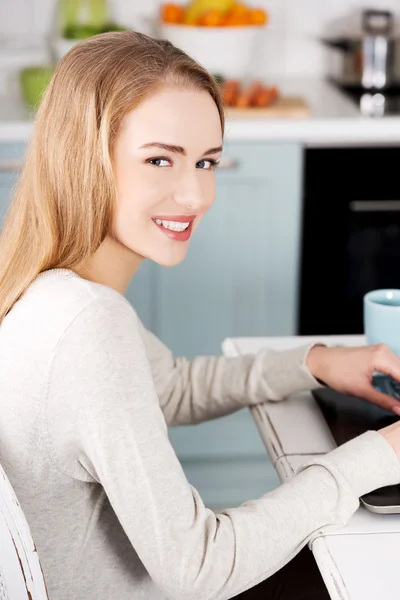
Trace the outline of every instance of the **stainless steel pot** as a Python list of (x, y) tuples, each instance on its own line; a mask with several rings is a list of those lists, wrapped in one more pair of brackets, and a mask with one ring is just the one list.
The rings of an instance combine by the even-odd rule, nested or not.
[(327, 72), (328, 76), (344, 86), (359, 86), (365, 89), (383, 89), (400, 85), (400, 37), (394, 33), (394, 18), (392, 13), (388, 11), (367, 10), (362, 13), (362, 28), (361, 35), (353, 36), (345, 35), (332, 38), (324, 38), (322, 41), (328, 50), (327, 57)]

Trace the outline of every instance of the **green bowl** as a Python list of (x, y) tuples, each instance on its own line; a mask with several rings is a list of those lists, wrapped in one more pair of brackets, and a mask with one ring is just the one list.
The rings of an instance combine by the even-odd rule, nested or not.
[(38, 106), (45, 90), (51, 79), (55, 69), (51, 67), (38, 67), (27, 67), (21, 70), (20, 75), (20, 79), (22, 95), (26, 103), (31, 107), (36, 109)]

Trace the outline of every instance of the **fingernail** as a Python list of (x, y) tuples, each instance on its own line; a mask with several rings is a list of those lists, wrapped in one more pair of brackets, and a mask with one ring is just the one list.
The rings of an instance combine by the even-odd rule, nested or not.
[(400, 416), (400, 406), (394, 406), (392, 409), (395, 414), (399, 416)]

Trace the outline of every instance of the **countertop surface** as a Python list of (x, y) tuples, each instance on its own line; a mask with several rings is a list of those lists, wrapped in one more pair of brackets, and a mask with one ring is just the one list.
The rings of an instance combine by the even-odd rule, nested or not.
[[(226, 126), (226, 140), (264, 140), (274, 142), (298, 142), (308, 146), (385, 144), (400, 145), (400, 115), (396, 117), (370, 118), (361, 115), (357, 105), (350, 100), (335, 87), (326, 81), (315, 79), (293, 79), (270, 82), (279, 86), (282, 95), (303, 96), (310, 109), (310, 118), (282, 118), (242, 119), (228, 120)], [(2, 85), (3, 93), (0, 92), (0, 142), (23, 142), (29, 139), (32, 129), (34, 114), (26, 106), (16, 91), (17, 87), (14, 82), (14, 86)]]

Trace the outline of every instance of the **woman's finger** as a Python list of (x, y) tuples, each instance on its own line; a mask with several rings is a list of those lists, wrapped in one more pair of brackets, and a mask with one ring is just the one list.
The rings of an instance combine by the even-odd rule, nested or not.
[(390, 411), (400, 416), (400, 402), (388, 395), (384, 393), (377, 390), (371, 385), (362, 392), (362, 397), (386, 410)]
[(400, 360), (397, 356), (393, 356), (391, 360), (389, 360), (384, 364), (380, 370), (382, 372), (393, 377), (395, 380), (400, 382)]
[(377, 346), (377, 356), (374, 362), (374, 367), (376, 370), (388, 375), (390, 375), (396, 380), (400, 382), (400, 358), (392, 352), (392, 351), (388, 346), (384, 345)]

